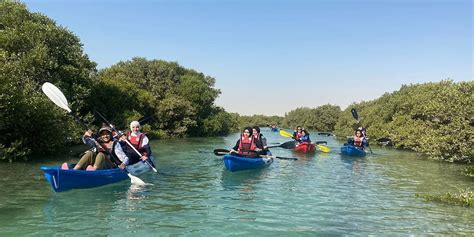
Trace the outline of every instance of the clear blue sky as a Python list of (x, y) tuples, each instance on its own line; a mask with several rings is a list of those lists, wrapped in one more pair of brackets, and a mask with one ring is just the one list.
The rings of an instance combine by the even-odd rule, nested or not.
[(31, 11), (45, 14), (80, 37), (86, 53), (101, 69), (136, 56), (177, 62), (183, 66), (216, 78), (216, 86), (222, 93), (216, 102), (228, 111), (248, 115), (254, 114), (281, 115), (298, 107), (315, 107), (329, 103), (345, 108), (353, 102), (376, 99), (384, 93), (398, 90), (402, 84), (432, 82), (450, 78), (456, 81), (473, 81), (473, 3), (469, 0), (382, 0), (270, 1), (266, 0), (230, 1), (223, 0), (131, 1), (96, 1), (92, 0), (60, 1), (37, 0), (25, 2)]

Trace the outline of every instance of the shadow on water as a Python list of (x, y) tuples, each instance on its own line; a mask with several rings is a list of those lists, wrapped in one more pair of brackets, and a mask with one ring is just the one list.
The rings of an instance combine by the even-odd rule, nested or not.
[(235, 172), (231, 172), (225, 169), (223, 169), (221, 177), (221, 183), (224, 190), (238, 190), (244, 192), (250, 192), (254, 189), (255, 185), (264, 180), (267, 175), (269, 169), (268, 167), (262, 169), (241, 171)]

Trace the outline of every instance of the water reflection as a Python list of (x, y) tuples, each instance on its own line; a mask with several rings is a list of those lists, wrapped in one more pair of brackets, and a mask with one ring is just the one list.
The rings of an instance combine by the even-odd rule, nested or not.
[(221, 183), (224, 190), (236, 190), (245, 193), (251, 193), (254, 189), (255, 185), (262, 181), (267, 175), (269, 167), (261, 169), (232, 172), (229, 171), (224, 168), (222, 172), (221, 179)]

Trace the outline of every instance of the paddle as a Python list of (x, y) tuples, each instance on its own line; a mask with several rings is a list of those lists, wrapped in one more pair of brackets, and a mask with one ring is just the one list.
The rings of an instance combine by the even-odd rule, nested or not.
[[(81, 124), (87, 129), (87, 125), (84, 123), (71, 113), (71, 109), (69, 108), (67, 100), (63, 93), (55, 86), (52, 84), (48, 82), (47, 82), (42, 85), (42, 90), (51, 101), (61, 108), (67, 111), (69, 115), (73, 116), (76, 121)], [(130, 174), (128, 171), (124, 170), (127, 174), (133, 184), (144, 184), (146, 183), (139, 178)]]
[[(120, 137), (124, 134), (123, 133), (119, 131), (99, 112), (97, 110), (96, 112), (113, 130), (114, 131), (117, 133), (118, 137)], [(141, 157), (143, 155), (127, 140), (125, 140), (126, 144), (138, 155)], [(159, 173), (158, 172), (155, 167), (153, 163), (148, 159), (147, 160), (146, 158), (145, 163), (150, 166), (155, 173)]]
[[(359, 117), (356, 109), (354, 108), (352, 108), (351, 111), (352, 115), (355, 120), (357, 120), (357, 124), (359, 124)], [(367, 140), (367, 146), (369, 149), (371, 154), (373, 154), (371, 147), (369, 145)], [(364, 136), (366, 135), (364, 134), (363, 134)]]
[[(264, 155), (260, 155), (260, 157), (265, 158), (274, 158), (288, 160), (296, 160), (299, 158), (289, 157), (274, 156)], [(230, 153), (230, 151), (225, 149), (215, 149), (214, 152), (214, 154), (218, 156), (222, 156)]]
[(267, 146), (267, 148), (274, 148), (278, 147), (286, 149), (294, 149), (296, 146), (295, 141), (290, 141), (283, 143), (279, 145), (271, 146)]
[[(316, 143), (312, 143), (314, 144), (323, 152), (327, 153), (331, 151), (329, 147), (322, 145), (318, 144), (318, 142)], [(291, 138), (296, 140), (296, 139), (293, 135), (288, 132), (284, 130), (280, 130), (279, 133), (281, 136)]]

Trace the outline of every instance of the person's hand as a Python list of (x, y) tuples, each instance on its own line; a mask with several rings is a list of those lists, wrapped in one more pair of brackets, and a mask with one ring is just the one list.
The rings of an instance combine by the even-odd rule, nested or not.
[(86, 137), (91, 137), (93, 133), (93, 131), (89, 129), (84, 133), (85, 138)]
[(263, 149), (257, 148), (255, 148), (256, 153), (257, 152), (259, 152)]
[(118, 139), (121, 141), (126, 141), (127, 138), (125, 134), (121, 134), (123, 135)]
[(141, 159), (142, 160), (144, 161), (148, 159), (148, 157), (146, 156), (142, 156)]
[(120, 169), (125, 169), (126, 166), (125, 163), (121, 163), (119, 166)]

